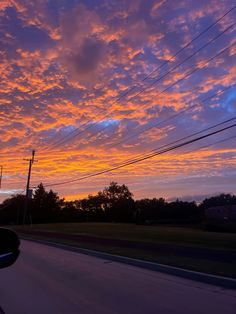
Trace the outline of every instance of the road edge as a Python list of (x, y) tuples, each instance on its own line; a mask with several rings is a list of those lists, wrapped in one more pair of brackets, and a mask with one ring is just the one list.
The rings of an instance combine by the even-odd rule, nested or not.
[(182, 268), (142, 260), (127, 257), (94, 250), (76, 247), (71, 245), (58, 243), (46, 240), (38, 239), (24, 236), (20, 235), (21, 239), (39, 243), (70, 251), (88, 255), (94, 257), (106, 259), (112, 261), (130, 265), (154, 271), (164, 273), (175, 276), (200, 282), (229, 289), (236, 289), (236, 279), (218, 276), (195, 271), (189, 270)]

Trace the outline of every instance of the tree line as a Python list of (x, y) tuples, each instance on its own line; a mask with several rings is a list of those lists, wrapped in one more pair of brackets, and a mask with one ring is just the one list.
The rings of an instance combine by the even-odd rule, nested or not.
[[(42, 223), (65, 222), (83, 222), (87, 221), (96, 222), (110, 222), (148, 224), (158, 223), (179, 224), (198, 224), (202, 222), (205, 208), (218, 205), (236, 204), (236, 196), (229, 194), (223, 194), (210, 198), (206, 198), (200, 205), (195, 202), (191, 202), (176, 200), (168, 203), (164, 198), (158, 198), (134, 200), (133, 195), (125, 184), (121, 185), (115, 182), (111, 182), (109, 186), (100, 191), (95, 195), (89, 195), (85, 198), (73, 201), (67, 201), (61, 198), (52, 190), (46, 191), (42, 183), (35, 190), (33, 198), (29, 200), (28, 209), (26, 216), (26, 223)], [(14, 195), (3, 202), (0, 206), (0, 224), (22, 224), (23, 220), (25, 197), (24, 195)]]

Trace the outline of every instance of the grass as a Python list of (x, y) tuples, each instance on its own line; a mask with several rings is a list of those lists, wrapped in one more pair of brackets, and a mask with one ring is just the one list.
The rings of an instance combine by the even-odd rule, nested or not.
[(78, 234), (89, 235), (107, 238), (120, 239), (145, 242), (158, 243), (164, 243), (188, 246), (204, 247), (211, 249), (236, 249), (236, 234), (232, 233), (212, 232), (203, 231), (202, 229), (190, 227), (180, 227), (161, 225), (151, 226), (147, 226), (131, 224), (105, 223), (59, 223), (57, 224), (42, 224), (34, 225), (32, 227), (26, 227), (33, 230), (57, 232), (73, 234)]
[[(127, 240), (138, 242), (142, 242), (173, 245), (179, 245), (183, 247), (200, 248), (207, 248), (211, 253), (217, 250), (226, 251), (236, 251), (236, 234), (230, 233), (221, 233), (204, 231), (199, 228), (187, 227), (178, 227), (162, 225), (150, 226), (146, 226), (131, 224), (101, 223), (61, 223), (59, 224), (46, 224), (34, 225), (31, 227), (25, 227), (25, 229), (30, 230), (57, 232), (68, 234), (76, 234), (89, 235), (104, 238)], [(56, 238), (54, 235), (50, 236), (33, 235), (32, 238), (38, 238), (60, 243), (76, 246), (83, 248), (91, 249), (124, 256), (146, 260), (203, 272), (236, 278), (236, 269), (231, 261), (216, 261), (212, 259), (194, 258), (190, 256), (182, 256), (171, 251), (167, 253), (155, 251), (149, 251), (142, 248), (134, 247), (130, 247), (114, 246), (92, 241), (89, 242), (81, 240), (76, 241), (64, 238)], [(14, 228), (19, 231), (19, 227)]]

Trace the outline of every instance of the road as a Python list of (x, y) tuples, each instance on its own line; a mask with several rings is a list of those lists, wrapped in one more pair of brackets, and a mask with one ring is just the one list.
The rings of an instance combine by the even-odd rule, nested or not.
[(1, 275), (0, 288), (0, 305), (6, 314), (48, 314), (65, 314), (109, 314), (153, 314), (178, 314), (182, 313), (211, 314), (236, 314), (236, 292), (169, 275), (151, 271), (132, 266), (85, 255), (37, 243), (22, 240), (21, 247), (21, 255), (14, 266), (0, 270)]

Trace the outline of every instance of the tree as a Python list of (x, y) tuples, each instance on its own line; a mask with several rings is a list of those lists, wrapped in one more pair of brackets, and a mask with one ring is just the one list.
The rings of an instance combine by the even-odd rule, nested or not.
[(0, 224), (21, 224), (23, 219), (23, 212), (25, 199), (25, 195), (18, 194), (12, 196), (4, 201), (0, 206)]
[(41, 223), (57, 221), (59, 220), (61, 202), (59, 197), (56, 193), (51, 190), (48, 193), (45, 189), (42, 183), (40, 183), (35, 191), (31, 209), (32, 213), (32, 217), (33, 223)]
[(123, 184), (124, 185), (118, 185), (118, 183), (116, 182), (111, 182), (109, 186), (110, 187), (105, 187), (103, 191), (103, 195), (109, 200), (112, 202), (122, 199), (132, 199), (132, 194), (129, 190), (127, 186)]
[(166, 199), (161, 198), (157, 199), (158, 198), (154, 198), (152, 199), (144, 199), (138, 200), (135, 202), (136, 214), (136, 223), (142, 223), (147, 222), (151, 223), (155, 221), (157, 221), (165, 216), (167, 208), (167, 204), (165, 200)]
[(79, 201), (79, 207), (82, 211), (84, 213), (84, 217), (86, 221), (103, 221), (104, 219), (104, 215), (105, 209), (104, 211), (106, 201), (102, 192), (98, 192), (98, 194), (96, 195), (88, 195), (88, 197), (83, 199)]
[(236, 204), (236, 197), (235, 195), (227, 194), (222, 193), (222, 194), (208, 198), (204, 199), (202, 203), (201, 202), (201, 207), (204, 209), (215, 206), (231, 205)]
[(168, 204), (169, 213), (170, 219), (176, 222), (185, 223), (199, 223), (202, 219), (202, 214), (201, 210), (197, 205), (195, 202), (179, 201), (177, 198), (177, 200)]
[(63, 222), (80, 222), (85, 220), (85, 214), (83, 210), (81, 210), (80, 201), (65, 201), (63, 198), (61, 201), (60, 207), (61, 207), (60, 211), (60, 215), (58, 217), (58, 221)]
[(122, 222), (131, 222), (134, 218), (134, 201), (132, 197), (133, 196), (126, 185), (120, 185), (119, 186), (117, 182), (111, 182), (109, 186), (110, 187), (105, 187), (102, 193), (103, 197), (103, 201), (104, 203), (103, 205), (105, 213), (105, 219), (109, 221)]

